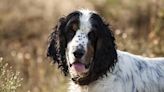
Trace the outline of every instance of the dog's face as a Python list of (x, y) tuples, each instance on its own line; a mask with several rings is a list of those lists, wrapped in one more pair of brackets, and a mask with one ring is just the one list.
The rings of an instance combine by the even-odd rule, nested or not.
[(75, 81), (79, 81), (79, 79), (81, 79), (88, 82), (88, 78), (92, 78), (90, 76), (94, 77), (95, 76), (101, 76), (107, 72), (112, 65), (114, 65), (114, 62), (117, 56), (115, 48), (114, 38), (111, 32), (111, 31), (98, 14), (92, 11), (86, 10), (79, 10), (81, 11), (76, 11), (71, 13), (67, 16), (65, 18), (61, 18), (58, 25), (56, 26), (55, 30), (51, 35), (50, 42), (48, 50), (48, 56), (50, 56), (58, 63), (62, 70), (65, 74), (69, 72), (71, 76)]
[(95, 27), (94, 29), (91, 23), (92, 22), (91, 20), (93, 12), (83, 11), (79, 11), (81, 12), (73, 12), (77, 14), (75, 18), (75, 16), (71, 16), (71, 17), (66, 26), (66, 39), (68, 39), (67, 43), (66, 52), (66, 56), (67, 62), (69, 69), (69, 71), (72, 77), (76, 77), (78, 76), (83, 77), (87, 76), (91, 67), (91, 62), (92, 64), (94, 54), (94, 50), (95, 42), (93, 42), (96, 38), (96, 32), (93, 32), (97, 30), (96, 29)]

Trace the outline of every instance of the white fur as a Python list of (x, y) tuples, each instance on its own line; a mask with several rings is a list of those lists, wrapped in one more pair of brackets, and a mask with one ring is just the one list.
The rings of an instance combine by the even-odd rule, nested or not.
[(68, 55), (67, 61), (69, 61), (69, 63), (73, 63), (75, 58), (73, 54), (74, 50), (76, 47), (81, 48), (78, 46), (82, 46), (85, 50), (87, 52), (88, 37), (87, 34), (88, 36), (88, 34), (91, 30), (91, 24), (89, 19), (91, 15), (91, 11), (87, 10), (78, 10), (83, 14), (81, 15), (80, 16), (80, 27), (76, 32), (75, 36), (73, 38), (68, 44), (67, 50), (69, 50), (68, 53), (67, 57)]
[[(78, 30), (76, 30), (76, 33), (72, 40), (68, 43), (67, 50), (67, 54), (66, 52), (67, 57), (68, 65), (71, 64), (73, 64), (75, 61), (75, 57), (73, 53), (74, 53), (75, 49), (79, 49), (78, 48), (80, 49), (82, 47), (85, 51), (86, 53), (87, 51), (87, 46), (89, 41), (88, 40), (88, 34), (91, 30), (91, 25), (90, 21), (91, 11), (87, 10), (78, 10), (82, 13), (79, 17), (79, 19), (80, 25)], [(75, 74), (77, 73), (74, 71), (72, 71), (70, 70), (71, 76), (72, 76)], [(88, 69), (85, 70), (88, 71)], [(84, 58), (83, 56), (82, 58)], [(68, 68), (70, 69), (72, 68)]]
[(72, 80), (70, 83), (69, 92), (164, 92), (164, 58), (148, 58), (136, 55), (135, 55), (125, 52), (117, 50), (118, 56), (118, 61), (115, 66), (114, 70), (112, 73), (108, 73), (108, 75), (107, 77), (105, 76), (85, 86), (81, 86), (72, 82)]

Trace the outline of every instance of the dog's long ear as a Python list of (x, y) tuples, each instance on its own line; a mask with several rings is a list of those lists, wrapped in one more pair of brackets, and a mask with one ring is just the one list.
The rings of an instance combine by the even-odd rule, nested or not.
[(58, 23), (55, 27), (54, 29), (53, 27), (53, 32), (51, 33), (49, 39), (49, 43), (47, 51), (47, 56), (50, 57), (54, 60), (54, 63), (57, 63), (59, 68), (62, 70), (65, 75), (67, 75), (68, 71), (68, 67), (66, 61), (65, 52), (66, 44), (66, 40), (64, 34), (65, 36), (64, 32), (66, 23), (65, 20), (65, 18), (63, 17), (61, 18), (60, 18)]
[(95, 26), (97, 27), (98, 31), (97, 30), (98, 34), (95, 50), (94, 64), (93, 69), (94, 73), (101, 76), (102, 75), (106, 74), (108, 70), (109, 71), (111, 70), (114, 65), (117, 60), (117, 56), (116, 49), (115, 40), (114, 36), (112, 32), (112, 28), (109, 27), (108, 24), (105, 23), (99, 15), (96, 14), (92, 16), (92, 17), (95, 22), (97, 22)]

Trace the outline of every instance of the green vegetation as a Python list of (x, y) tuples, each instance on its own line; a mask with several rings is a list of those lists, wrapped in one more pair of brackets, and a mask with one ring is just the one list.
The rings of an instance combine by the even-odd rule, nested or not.
[[(78, 8), (87, 8), (96, 10), (100, 15), (104, 16), (105, 20), (113, 26), (114, 31), (113, 31), (116, 37), (116, 41), (118, 49), (128, 51), (133, 53), (151, 57), (160, 56), (164, 56), (164, 0), (101, 0), (74, 0), (70, 1), (66, 0), (58, 1), (60, 0), (0, 0), (0, 57), (3, 57), (5, 59), (0, 64), (0, 92), (61, 92), (65, 92), (67, 88), (67, 84), (68, 80), (63, 77), (61, 73), (54, 64), (50, 63), (51, 60), (46, 58), (47, 39), (51, 30), (55, 25), (57, 20), (62, 16), (67, 14), (69, 12)], [(21, 73), (13, 72), (15, 71), (19, 71)], [(23, 79), (19, 78), (20, 75)], [(10, 68), (11, 65), (14, 68)], [(3, 70), (5, 73), (1, 73)], [(22, 84), (22, 86), (19, 85)]]

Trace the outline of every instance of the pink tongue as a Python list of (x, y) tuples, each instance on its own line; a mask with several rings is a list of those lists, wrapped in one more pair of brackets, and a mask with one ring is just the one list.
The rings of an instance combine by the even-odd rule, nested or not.
[(85, 65), (80, 63), (76, 63), (72, 65), (77, 72), (84, 72), (85, 70)]

